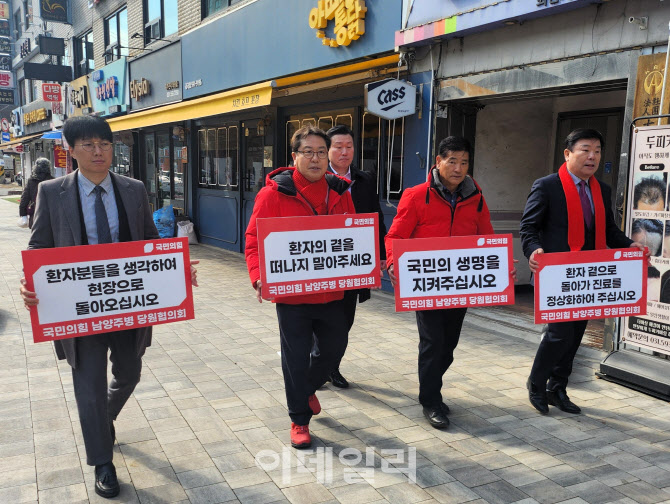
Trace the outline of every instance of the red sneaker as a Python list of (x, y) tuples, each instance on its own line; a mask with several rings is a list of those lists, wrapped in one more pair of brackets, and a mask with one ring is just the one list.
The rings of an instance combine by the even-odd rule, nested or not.
[(299, 449), (308, 448), (311, 446), (311, 438), (308, 425), (297, 425), (293, 422), (291, 425), (291, 431), (290, 435), (292, 447)]
[(309, 406), (313, 414), (314, 415), (318, 415), (321, 411), (321, 406), (318, 399), (314, 393), (313, 395), (309, 396), (308, 401)]

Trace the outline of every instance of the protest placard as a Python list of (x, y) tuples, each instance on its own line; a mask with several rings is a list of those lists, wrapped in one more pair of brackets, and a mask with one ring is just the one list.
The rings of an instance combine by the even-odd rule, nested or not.
[(30, 250), (22, 251), (24, 271), (28, 290), (36, 292), (39, 304), (30, 311), (34, 342), (41, 342), (136, 328), (194, 318), (189, 255), (187, 238), (170, 239)]
[(539, 267), (535, 279), (535, 323), (560, 322), (576, 320), (585, 320), (646, 314), (646, 299), (647, 261), (642, 250), (634, 248), (557, 253), (547, 253), (537, 256)]
[(381, 286), (377, 214), (258, 218), (257, 222), (262, 290), (263, 297), (267, 298), (377, 287)]
[(514, 304), (514, 284), (509, 274), (513, 267), (512, 234), (500, 235), (466, 236), (439, 238), (428, 238), (397, 240), (393, 241), (394, 272), (398, 279), (398, 283), (395, 288), (395, 299), (396, 311), (405, 311)]

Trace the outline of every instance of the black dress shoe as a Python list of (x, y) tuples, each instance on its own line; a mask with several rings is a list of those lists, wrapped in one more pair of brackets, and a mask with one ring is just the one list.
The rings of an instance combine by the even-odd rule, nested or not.
[(441, 408), (444, 414), (447, 415), (450, 413), (450, 409), (448, 405), (446, 405), (443, 401), (441, 404)]
[(328, 381), (332, 382), (335, 387), (342, 388), (348, 388), (349, 384), (339, 371), (339, 368), (333, 372), (329, 375)]
[(105, 464), (95, 466), (95, 492), (102, 497), (107, 498), (112, 498), (118, 495), (120, 491), (119, 485), (114, 464), (111, 461)]
[(561, 410), (568, 413), (577, 414), (581, 413), (581, 409), (570, 400), (567, 394), (565, 389), (560, 388), (555, 390), (547, 390), (546, 392), (548, 403), (559, 408)]
[(529, 377), (526, 385), (529, 392), (529, 400), (532, 406), (543, 415), (548, 413), (548, 401), (546, 392), (543, 387), (537, 387), (531, 382)]
[(423, 413), (426, 418), (432, 426), (438, 429), (443, 429), (447, 428), (450, 424), (449, 420), (446, 415), (441, 406), (440, 405), (433, 407), (423, 407)]

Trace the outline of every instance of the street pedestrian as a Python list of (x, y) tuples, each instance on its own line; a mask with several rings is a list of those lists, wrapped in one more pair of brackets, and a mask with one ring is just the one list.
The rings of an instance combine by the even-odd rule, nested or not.
[[(297, 449), (311, 446), (309, 423), (312, 416), (320, 413), (321, 407), (315, 393), (325, 382), (338, 365), (346, 348), (348, 331), (348, 319), (342, 302), (343, 291), (274, 297), (279, 325), (282, 367), (289, 415), (291, 419), (291, 445)], [(246, 234), (246, 260), (252, 286), (256, 290), (257, 301), (262, 302), (256, 219), (260, 218), (302, 216), (311, 216), (356, 213), (349, 191), (349, 182), (328, 171), (328, 151), (331, 141), (324, 131), (312, 126), (305, 126), (296, 131), (291, 140), (291, 147), (294, 167), (278, 168), (267, 176), (265, 186), (258, 192)], [(320, 354), (309, 358), (315, 340)]]
[[(77, 161), (78, 169), (66, 176), (40, 184), (29, 249), (38, 249), (155, 239), (159, 239), (143, 182), (111, 173), (113, 138), (111, 129), (105, 120), (96, 116), (79, 116), (68, 119), (63, 126), (63, 133), (70, 147), (72, 158)], [(95, 492), (102, 497), (111, 498), (119, 494), (120, 488), (112, 459), (115, 436), (114, 422), (139, 381), (142, 367), (142, 356), (151, 342), (151, 327), (147, 327), (54, 341), (55, 350), (59, 359), (66, 359), (72, 368), (74, 391), (86, 453), (87, 464), (95, 467)], [(39, 301), (34, 292), (28, 291), (22, 277), (21, 292), (25, 307), (34, 309)], [(109, 350), (112, 364), (112, 382), (107, 384), (107, 354)], [(197, 272), (191, 265), (191, 282), (197, 287)]]
[(38, 190), (38, 186), (42, 181), (53, 179), (51, 172), (51, 164), (49, 160), (41, 157), (36, 160), (33, 166), (32, 173), (24, 187), (21, 197), (19, 207), (19, 213), (20, 217), (28, 216), (28, 227), (32, 229), (33, 220)]
[[(355, 150), (354, 145), (354, 135), (351, 129), (345, 125), (337, 125), (326, 132), (331, 141), (329, 152), (329, 171), (347, 179), (352, 182), (349, 190), (357, 213), (378, 213), (380, 265), (383, 272), (386, 268), (386, 254), (384, 240), (387, 231), (384, 221), (384, 215), (381, 209), (377, 189), (377, 179), (374, 173), (363, 171), (354, 166), (353, 162)], [(343, 300), (348, 322), (348, 331), (350, 331), (355, 319), (357, 301), (362, 303), (371, 298), (370, 289), (345, 290)], [(348, 388), (349, 384), (340, 371), (338, 362), (336, 369), (329, 375), (328, 380), (335, 386), (341, 388)], [(315, 344), (313, 355), (318, 353), (318, 348)]]
[[(470, 143), (463, 137), (451, 136), (440, 141), (435, 164), (429, 172), (426, 182), (405, 190), (399, 202), (397, 213), (386, 237), (387, 266), (391, 282), (395, 286), (397, 281), (394, 269), (392, 249), (394, 239), (427, 238), (493, 234), (489, 210), (479, 185), (468, 174), (471, 151)], [(451, 308), (431, 310), (416, 310), (416, 316), (419, 338), (418, 372), (419, 376), (419, 401), (423, 407), (423, 414), (432, 426), (439, 429), (447, 428), (450, 422), (447, 416), (451, 410), (443, 401), (441, 392), (444, 375), (453, 361), (453, 354), (458, 342), (467, 308)], [(516, 273), (514, 269), (511, 273), (515, 278)]]
[[(644, 247), (625, 236), (615, 223), (612, 211), (610, 188), (594, 176), (599, 167), (604, 141), (600, 132), (592, 129), (575, 129), (565, 139), (564, 162), (557, 172), (536, 180), (531, 189), (520, 224), (520, 234), (524, 255), (528, 258), (530, 271), (536, 274), (538, 267), (538, 256), (545, 253), (629, 247)], [(574, 359), (587, 325), (587, 320), (549, 323), (537, 351), (527, 383), (530, 404), (542, 414), (548, 414), (550, 404), (568, 413), (578, 414), (582, 410), (570, 400), (566, 390)]]

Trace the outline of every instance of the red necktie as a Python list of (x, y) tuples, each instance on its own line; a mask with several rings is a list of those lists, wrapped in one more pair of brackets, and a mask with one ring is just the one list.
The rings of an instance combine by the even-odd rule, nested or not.
[(579, 194), (582, 208), (583, 212), (583, 216), (587, 227), (590, 228), (593, 226), (593, 212), (591, 208), (591, 204), (588, 196), (586, 190), (586, 182), (582, 180), (579, 183)]

